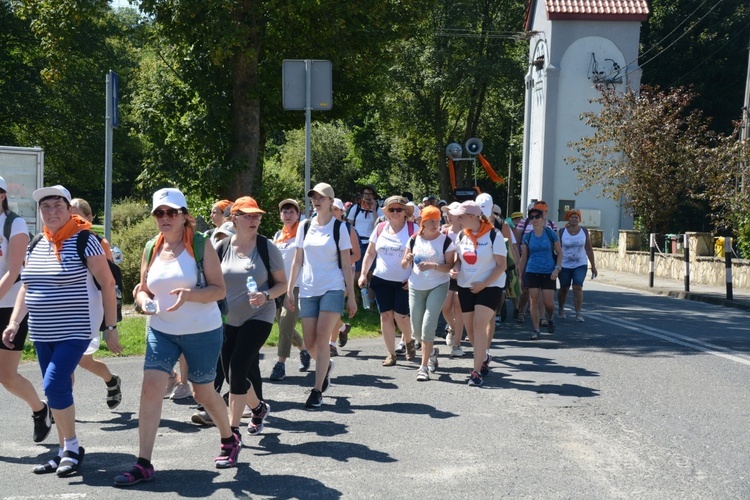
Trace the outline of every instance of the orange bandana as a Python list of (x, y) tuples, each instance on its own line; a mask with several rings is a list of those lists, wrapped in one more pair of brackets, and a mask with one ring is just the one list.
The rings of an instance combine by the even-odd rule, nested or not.
[(62, 250), (63, 242), (72, 236), (83, 230), (87, 230), (91, 227), (91, 223), (77, 215), (72, 215), (68, 222), (54, 234), (49, 231), (46, 226), (43, 229), (44, 236), (53, 246), (55, 255), (58, 261), (61, 261), (60, 251)]
[[(194, 230), (188, 226), (184, 226), (183, 242), (187, 251), (191, 257), (195, 258), (193, 247)], [(154, 259), (163, 245), (164, 241), (163, 233), (160, 232), (156, 240), (151, 258), (151, 261), (147, 263), (147, 269), (150, 267)]]
[(493, 229), (493, 225), (486, 221), (482, 220), (479, 230), (475, 236), (469, 229), (463, 229), (464, 234), (471, 240), (473, 244), (475, 249), (477, 248), (477, 241), (482, 235), (489, 233)]
[(281, 231), (281, 235), (279, 239), (275, 240), (274, 243), (282, 242), (287, 241), (296, 237), (297, 232), (299, 224), (298, 220), (291, 228), (288, 232), (286, 226), (282, 227)]

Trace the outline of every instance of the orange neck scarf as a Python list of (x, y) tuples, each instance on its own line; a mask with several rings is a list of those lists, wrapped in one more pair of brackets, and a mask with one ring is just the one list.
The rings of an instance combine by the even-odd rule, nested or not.
[(82, 230), (87, 230), (91, 227), (91, 223), (77, 215), (72, 215), (69, 221), (54, 234), (49, 231), (45, 225), (43, 228), (43, 233), (46, 238), (53, 246), (55, 255), (58, 261), (61, 261), (61, 257), (60, 253), (62, 249), (64, 241)]
[(282, 226), (280, 238), (274, 241), (274, 243), (287, 241), (296, 237), (297, 232), (299, 224), (298, 220), (291, 228), (290, 230), (287, 230), (286, 226)]
[[(187, 251), (191, 257), (195, 258), (193, 247), (194, 230), (188, 226), (185, 225), (183, 235), (183, 242)], [(155, 243), (153, 252), (151, 258), (151, 262), (149, 262), (147, 267), (150, 268), (151, 264), (159, 252), (164, 243), (164, 235), (160, 232)]]
[(493, 225), (486, 221), (482, 220), (479, 230), (475, 236), (469, 229), (463, 229), (464, 234), (471, 240), (473, 244), (476, 250), (477, 244), (477, 240), (485, 234), (489, 233), (489, 231), (493, 229)]

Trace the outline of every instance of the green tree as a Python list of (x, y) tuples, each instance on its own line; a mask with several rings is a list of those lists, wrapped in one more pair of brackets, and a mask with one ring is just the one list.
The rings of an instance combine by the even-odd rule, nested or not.
[(639, 94), (632, 91), (621, 93), (611, 89), (602, 89), (601, 97), (594, 100), (599, 106), (599, 111), (583, 113), (582, 118), (592, 129), (592, 135), (570, 144), (580, 155), (564, 159), (575, 168), (582, 183), (578, 192), (600, 187), (604, 196), (617, 200), (640, 220), (648, 232), (665, 233), (675, 229), (695, 230), (699, 222), (692, 220), (692, 227), (675, 228), (674, 222), (680, 213), (704, 195), (705, 185), (701, 172), (712, 171), (716, 166), (718, 147), (723, 137), (709, 130), (709, 121), (697, 110), (689, 110), (695, 94), (684, 88), (665, 91), (644, 86)]

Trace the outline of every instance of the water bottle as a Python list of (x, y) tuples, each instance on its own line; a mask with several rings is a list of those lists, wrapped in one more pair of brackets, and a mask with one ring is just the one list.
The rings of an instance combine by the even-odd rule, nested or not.
[(364, 288), (361, 288), (361, 295), (364, 309), (369, 310), (371, 308), (369, 294), (366, 287), (362, 287)]
[[(248, 294), (254, 294), (258, 292), (258, 289), (257, 284), (252, 276), (248, 276), (246, 283), (246, 287)], [(251, 304), (251, 305), (254, 308), (259, 307)]]
[(157, 312), (157, 308), (156, 304), (153, 300), (149, 299), (147, 299), (144, 304), (143, 309), (146, 312), (153, 314)]
[[(414, 264), (418, 266), (423, 260), (422, 258), (416, 255), (414, 257)], [(424, 277), (428, 277), (430, 272), (429, 270), (424, 270), (426, 271), (421, 271), (421, 273)]]

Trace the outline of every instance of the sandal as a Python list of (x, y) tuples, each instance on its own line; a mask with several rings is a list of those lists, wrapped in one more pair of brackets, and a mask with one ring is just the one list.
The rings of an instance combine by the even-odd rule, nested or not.
[(129, 486), (144, 482), (152, 481), (155, 476), (155, 471), (152, 465), (145, 467), (137, 463), (130, 471), (116, 476), (114, 483), (115, 486)]
[(64, 451), (62, 458), (56, 472), (58, 477), (66, 477), (75, 473), (81, 468), (85, 453), (85, 449), (79, 446), (79, 452), (77, 453), (70, 451), (71, 450)]
[(61, 460), (61, 456), (55, 456), (45, 464), (37, 466), (32, 470), (36, 474), (46, 474), (56, 472)]
[(519, 312), (517, 317), (516, 319), (516, 323), (519, 324), (523, 324), (525, 321), (525, 313), (523, 313)]
[(113, 387), (107, 386), (108, 394), (106, 398), (106, 402), (109, 408), (110, 409), (114, 409), (120, 405), (122, 399), (121, 386), (121, 380), (119, 376), (113, 374), (112, 378), (117, 382)]

